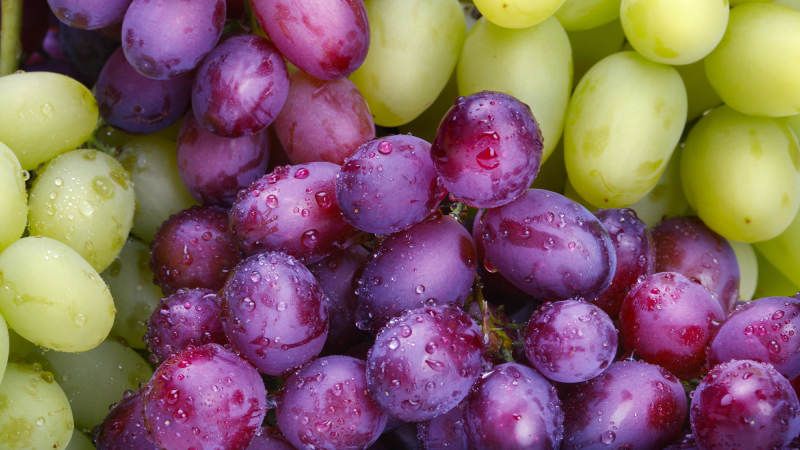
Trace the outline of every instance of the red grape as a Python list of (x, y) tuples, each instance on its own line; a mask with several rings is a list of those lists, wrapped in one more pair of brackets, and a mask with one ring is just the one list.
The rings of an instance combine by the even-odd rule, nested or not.
[(418, 439), (422, 450), (468, 450), (468, 441), (465, 428), (465, 415), (466, 403), (462, 403), (449, 411), (434, 418), (428, 421), (419, 422), (417, 425), (418, 431)]
[(112, 405), (109, 413), (101, 425), (96, 426), (93, 431), (93, 438), (97, 446), (97, 450), (158, 450), (157, 445), (151, 442), (148, 438), (142, 414), (143, 414), (142, 391), (133, 392), (128, 390), (120, 402)]
[(48, 0), (48, 4), (58, 19), (71, 27), (88, 30), (92, 30), (108, 26), (122, 19), (131, 3), (132, 0)]

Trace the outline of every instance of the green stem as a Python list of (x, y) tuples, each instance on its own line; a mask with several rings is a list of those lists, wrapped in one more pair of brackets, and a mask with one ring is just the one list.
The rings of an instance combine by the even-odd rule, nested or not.
[(0, 0), (2, 4), (2, 21), (0, 24), (0, 77), (14, 73), (19, 68), (19, 59), (21, 55), (21, 42), (20, 38), (22, 25), (22, 14), (23, 0)]

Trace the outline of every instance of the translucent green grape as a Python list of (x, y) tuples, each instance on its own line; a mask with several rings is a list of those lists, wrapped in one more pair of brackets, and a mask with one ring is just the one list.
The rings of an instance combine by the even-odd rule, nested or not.
[(436, 136), (441, 119), (454, 104), (456, 100), (459, 96), (455, 73), (454, 72), (450, 79), (435, 101), (419, 116), (407, 124), (399, 126), (400, 133), (405, 134), (409, 133), (428, 142), (433, 142)]
[(506, 28), (516, 29), (527, 28), (545, 21), (551, 16), (561, 7), (565, 0), (474, 0), (474, 2), (484, 17), (496, 25)]
[(619, 20), (615, 20), (607, 24), (594, 28), (588, 30), (567, 32), (571, 45), (574, 64), (574, 85), (576, 85), (591, 68), (597, 63), (606, 57), (619, 51), (625, 40), (624, 34), (621, 24)]
[(571, 31), (576, 31), (592, 29), (608, 23), (620, 17), (620, 8), (621, 0), (566, 0), (564, 4), (554, 13), (566, 30)]
[(687, 91), (688, 107), (687, 122), (699, 117), (705, 112), (713, 108), (722, 104), (722, 100), (713, 89), (706, 75), (704, 59), (693, 64), (674, 66), (683, 80)]
[(84, 434), (78, 431), (74, 432), (70, 441), (68, 445), (65, 450), (95, 450), (95, 447), (92, 443), (91, 439)]
[(790, 297), (800, 292), (800, 284), (795, 284), (776, 268), (758, 251), (756, 251), (757, 262), (759, 271), (759, 275), (756, 290), (754, 295), (754, 299), (776, 296)]
[(756, 249), (776, 268), (795, 284), (800, 286), (800, 213), (798, 213), (788, 228), (775, 238), (764, 242), (760, 242), (755, 244)]
[(578, 203), (590, 211), (595, 212), (598, 208), (592, 205), (580, 196), (574, 188), (570, 180), (567, 178), (565, 185), (564, 192), (564, 196)]
[(563, 193), (567, 180), (567, 174), (564, 160), (563, 141), (561, 139), (549, 159), (543, 163), (537, 176), (531, 186), (534, 189), (538, 189), (547, 190), (558, 193)]
[(0, 209), (3, 213), (0, 222), (0, 252), (9, 244), (21, 237), (25, 229), (27, 221), (27, 195), (25, 184), (28, 174), (23, 171), (16, 156), (7, 146), (0, 142)]
[(629, 207), (634, 210), (637, 214), (649, 227), (653, 227), (664, 219), (684, 215), (689, 205), (682, 188), (680, 174), (680, 162), (682, 150), (679, 145), (673, 153), (665, 170), (653, 189), (643, 198)]
[(772, 0), (730, 0), (730, 3), (731, 7), (750, 3), (770, 3), (774, 1)]
[(25, 358), (35, 347), (35, 344), (23, 338), (11, 328), (8, 328), (9, 344), (9, 361)]
[(0, 314), (0, 384), (2, 383), (3, 375), (1, 375), (5, 373), (6, 365), (10, 355), (10, 340), (9, 331), (6, 323), (3, 317)]
[(739, 294), (741, 300), (747, 301), (752, 300), (757, 286), (759, 275), (758, 261), (752, 245), (745, 243), (734, 241), (729, 241), (736, 255), (740, 271)]

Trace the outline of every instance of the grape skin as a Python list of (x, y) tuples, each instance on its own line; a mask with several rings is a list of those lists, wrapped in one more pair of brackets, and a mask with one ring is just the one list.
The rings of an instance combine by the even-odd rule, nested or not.
[(465, 417), (466, 401), (445, 413), (440, 415), (428, 421), (418, 422), (417, 426), (419, 443), (422, 450), (468, 450), (468, 440), (465, 428)]
[(102, 424), (94, 428), (93, 433), (94, 440), (97, 445), (97, 450), (158, 450), (157, 446), (148, 439), (143, 416), (143, 391), (127, 391), (121, 401), (112, 405), (108, 414)]
[(49, 6), (58, 19), (71, 27), (88, 30), (92, 30), (108, 26), (123, 18), (132, 0), (48, 0)]
[(0, 208), (4, 213), (3, 219), (0, 223), (0, 252), (8, 245), (21, 237), (27, 225), (28, 206), (26, 189), (21, 166), (15, 154), (4, 144), (0, 142)]

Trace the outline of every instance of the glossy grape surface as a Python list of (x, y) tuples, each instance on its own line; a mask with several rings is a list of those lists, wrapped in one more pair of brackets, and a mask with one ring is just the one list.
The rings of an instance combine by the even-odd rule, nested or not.
[(288, 443), (277, 428), (265, 427), (261, 427), (245, 449), (246, 450), (296, 450), (295, 447)]
[(464, 402), (449, 411), (430, 420), (417, 423), (418, 437), (419, 443), (422, 450), (468, 450), (468, 440), (465, 428), (465, 415), (466, 403)]
[(122, 401), (114, 404), (102, 424), (95, 428), (93, 432), (93, 437), (98, 450), (158, 450), (157, 445), (148, 439), (143, 417), (143, 402), (142, 391), (127, 391)]
[(58, 19), (72, 27), (89, 30), (102, 28), (112, 24), (122, 19), (131, 3), (131, 0), (48, 0), (49, 6)]
[(27, 194), (24, 177), (25, 175), (15, 154), (4, 144), (0, 143), (0, 210), (4, 211), (4, 218), (0, 225), (0, 251), (8, 245), (21, 237), (27, 225), (28, 206), (27, 199)]

